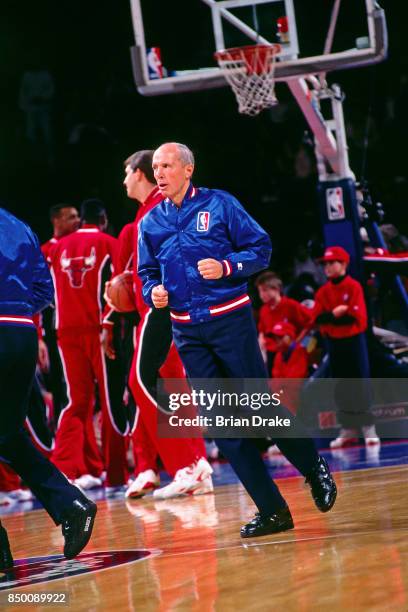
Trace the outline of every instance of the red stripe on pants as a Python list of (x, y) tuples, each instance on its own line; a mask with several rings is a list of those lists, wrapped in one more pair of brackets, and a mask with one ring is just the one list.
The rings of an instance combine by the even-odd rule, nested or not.
[(91, 473), (92, 465), (97, 466), (95, 455), (95, 446), (89, 433), (89, 429), (95, 403), (94, 382), (97, 381), (102, 418), (102, 444), (103, 456), (107, 473), (107, 485), (114, 486), (125, 484), (127, 479), (125, 448), (125, 437), (118, 432), (112, 422), (107, 394), (107, 384), (99, 333), (91, 332), (84, 334), (72, 336), (64, 334), (58, 340), (66, 380), (69, 402), (61, 413), (55, 440), (55, 448), (52, 459), (55, 465), (70, 478), (76, 478), (85, 473)]
[(150, 469), (156, 472), (158, 471), (157, 460), (157, 453), (155, 445), (152, 442), (149, 433), (144, 424), (143, 420), (140, 416), (140, 410), (138, 409), (137, 421), (136, 426), (132, 435), (132, 441), (135, 464), (135, 469), (136, 475)]

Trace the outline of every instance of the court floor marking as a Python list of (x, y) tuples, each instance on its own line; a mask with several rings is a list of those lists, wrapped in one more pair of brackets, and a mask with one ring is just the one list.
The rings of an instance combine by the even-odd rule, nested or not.
[[(307, 542), (323, 540), (342, 539), (359, 536), (365, 537), (388, 532), (404, 532), (408, 531), (408, 527), (404, 528), (378, 529), (369, 531), (365, 531), (308, 537), (298, 537), (295, 539), (275, 540), (266, 542), (262, 541), (250, 542), (243, 542), (238, 544), (222, 546), (205, 549), (192, 550), (168, 553), (163, 549), (142, 549), (148, 551), (150, 555), (139, 559), (130, 561), (123, 565), (132, 565), (136, 563), (153, 559), (176, 557), (194, 554), (199, 554), (231, 550), (245, 549), (275, 545), (290, 544), (298, 544), (302, 542)], [(93, 570), (87, 573), (95, 574), (118, 568), (123, 566), (114, 566), (112, 567), (100, 568)], [(78, 577), (75, 575), (57, 577), (52, 582), (57, 582)], [(63, 556), (55, 555), (54, 561), (70, 562), (72, 563), (76, 560), (66, 560)], [(26, 588), (32, 586), (28, 584), (26, 585), (16, 585), (12, 587), (13, 589)], [(49, 580), (45, 580), (35, 584), (37, 585), (51, 582)], [(132, 551), (136, 549), (123, 549), (115, 552)], [(31, 557), (21, 561), (30, 563)], [(92, 551), (92, 553), (102, 553), (107, 551)], [(76, 561), (81, 563), (81, 557), (79, 556)], [(9, 589), (2, 589), (5, 591)], [(39, 558), (37, 557), (37, 563)]]

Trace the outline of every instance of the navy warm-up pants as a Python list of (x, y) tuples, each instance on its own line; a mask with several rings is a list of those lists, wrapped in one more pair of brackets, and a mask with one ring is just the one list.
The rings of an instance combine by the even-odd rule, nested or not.
[(64, 514), (70, 507), (73, 501), (84, 497), (77, 487), (72, 486), (58, 469), (52, 464), (35, 448), (24, 427), (30, 392), (34, 376), (38, 350), (37, 332), (34, 326), (12, 326), (0, 325), (0, 456), (23, 480), (30, 488), (57, 525), (61, 522)]
[[(175, 343), (188, 375), (190, 379), (209, 378), (267, 378), (267, 373), (259, 346), (251, 308), (246, 307), (232, 313), (205, 323), (193, 324), (173, 323), (173, 334)], [(269, 515), (284, 507), (286, 503), (268, 472), (261, 455), (253, 440), (244, 438), (222, 439), (218, 438), (216, 442), (223, 455), (227, 458), (240, 480), (262, 514)], [(286, 437), (274, 440), (281, 451), (296, 468), (305, 476), (309, 474), (318, 461), (318, 455), (313, 442), (308, 438), (291, 438)], [(284, 407), (274, 408), (275, 414), (286, 418), (290, 417), (293, 425), (295, 419)], [(299, 427), (299, 436), (303, 434)]]

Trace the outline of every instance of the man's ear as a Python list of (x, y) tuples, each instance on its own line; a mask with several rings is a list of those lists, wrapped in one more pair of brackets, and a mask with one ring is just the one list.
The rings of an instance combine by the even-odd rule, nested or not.
[(191, 178), (192, 175), (194, 170), (194, 165), (192, 164), (187, 164), (185, 167), (185, 172), (186, 178)]

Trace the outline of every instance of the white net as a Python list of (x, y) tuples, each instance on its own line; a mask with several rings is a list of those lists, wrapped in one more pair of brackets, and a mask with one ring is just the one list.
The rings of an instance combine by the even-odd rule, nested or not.
[(275, 95), (275, 85), (274, 74), (276, 57), (280, 51), (280, 45), (256, 45), (252, 46), (241, 47), (219, 51), (215, 53), (215, 57), (237, 99), (239, 112), (253, 116), (259, 114), (263, 109), (277, 104), (277, 99)]

